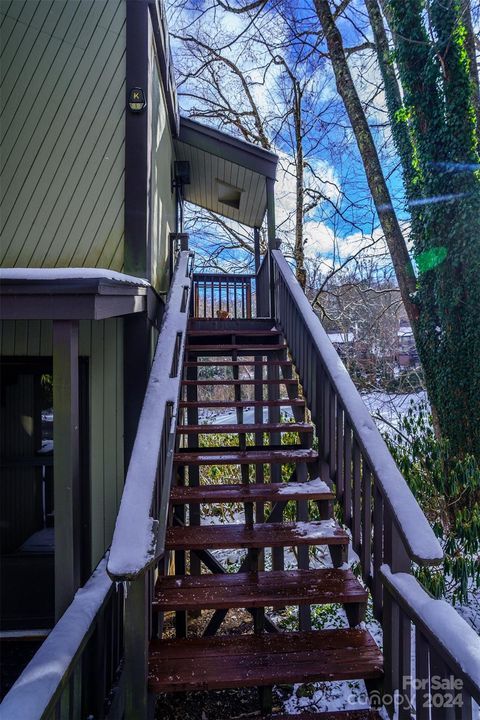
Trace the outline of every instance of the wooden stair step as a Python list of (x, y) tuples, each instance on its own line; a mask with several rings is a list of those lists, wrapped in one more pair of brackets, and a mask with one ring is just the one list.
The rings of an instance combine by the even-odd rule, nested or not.
[(247, 328), (244, 329), (238, 328), (232, 329), (189, 329), (187, 332), (188, 337), (212, 337), (210, 336), (220, 337), (224, 336), (228, 337), (232, 336), (251, 337), (273, 337), (281, 335), (281, 331), (277, 329), (261, 329), (251, 330)]
[(283, 350), (287, 350), (287, 345), (283, 344), (240, 344), (236, 343), (223, 345), (215, 344), (186, 344), (186, 352), (219, 353), (237, 351), (241, 354), (251, 354), (260, 352), (266, 352)]
[(237, 635), (165, 640), (155, 640), (150, 643), (149, 664), (149, 690), (157, 693), (262, 686), (311, 682), (358, 679), (378, 679), (382, 677), (382, 656), (371, 635), (364, 629), (337, 629), (308, 632), (287, 632), (258, 635)]
[(156, 586), (153, 607), (156, 611), (241, 608), (257, 607), (282, 607), (287, 605), (320, 604), (336, 603), (343, 604), (366, 604), (368, 594), (350, 570), (322, 569), (220, 574), (206, 574), (198, 576), (169, 576), (160, 578)]
[(184, 361), (184, 367), (214, 367), (257, 366), (289, 366), (293, 367), (293, 363), (288, 360), (229, 360), (207, 361), (203, 360), (197, 361), (190, 361)]
[(208, 386), (212, 385), (225, 386), (244, 386), (273, 385), (277, 384), (282, 385), (298, 385), (298, 381), (296, 378), (278, 379), (215, 379), (186, 380), (181, 381), (183, 386)]
[(266, 717), (264, 720), (381, 720), (381, 717), (377, 711), (369, 709), (362, 709), (358, 710), (347, 710), (334, 712), (308, 713), (302, 713), (293, 715), (287, 714), (279, 714)]
[(178, 404), (180, 408), (196, 407), (201, 408), (209, 407), (222, 408), (227, 408), (240, 407), (244, 408), (263, 407), (304, 406), (306, 401), (302, 399), (286, 399), (272, 400), (254, 400), (228, 401), (211, 401), (207, 400), (199, 401), (182, 401)]
[(166, 537), (166, 550), (234, 549), (238, 548), (287, 547), (305, 545), (349, 545), (349, 536), (333, 519), (323, 521), (270, 523), (259, 523), (249, 527), (243, 524), (186, 526), (176, 526), (167, 528)]
[(314, 501), (323, 500), (332, 500), (335, 496), (324, 482), (319, 479), (302, 483), (262, 483), (238, 484), (224, 484), (193, 486), (176, 486), (172, 488), (170, 498), (171, 504), (189, 504), (198, 503), (202, 504), (215, 503), (258, 502), (285, 502), (291, 500), (299, 500), (306, 499)]
[(290, 449), (286, 450), (245, 450), (229, 452), (220, 452), (215, 450), (208, 452), (202, 449), (201, 451), (190, 451), (178, 452), (174, 454), (174, 462), (178, 464), (187, 465), (239, 465), (262, 464), (281, 464), (295, 462), (304, 462), (309, 463), (318, 460), (318, 453), (314, 450), (301, 448), (294, 450)]
[(210, 424), (188, 425), (177, 425), (177, 433), (182, 435), (195, 434), (234, 434), (257, 433), (282, 433), (286, 432), (307, 433), (313, 433), (313, 426), (308, 423), (298, 423), (263, 423), (229, 424)]

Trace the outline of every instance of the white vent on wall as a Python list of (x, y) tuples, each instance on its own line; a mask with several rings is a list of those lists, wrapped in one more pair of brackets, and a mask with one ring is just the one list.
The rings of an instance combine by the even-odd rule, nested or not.
[(221, 203), (238, 210), (240, 206), (241, 195), (243, 191), (242, 190), (231, 185), (223, 182), (217, 179), (217, 183), (218, 201)]

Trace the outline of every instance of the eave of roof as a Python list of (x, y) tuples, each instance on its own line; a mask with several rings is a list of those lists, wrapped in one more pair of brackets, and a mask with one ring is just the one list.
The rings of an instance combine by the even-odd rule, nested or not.
[(106, 270), (90, 268), (41, 269), (23, 268), (0, 269), (0, 319), (7, 320), (68, 320), (93, 319), (97, 320), (126, 315), (139, 312), (150, 311), (157, 303), (156, 294), (148, 282), (143, 279)]
[(278, 157), (275, 153), (221, 131), (185, 117), (180, 117), (180, 127), (178, 141), (195, 146), (211, 154), (216, 155), (269, 178), (275, 180)]

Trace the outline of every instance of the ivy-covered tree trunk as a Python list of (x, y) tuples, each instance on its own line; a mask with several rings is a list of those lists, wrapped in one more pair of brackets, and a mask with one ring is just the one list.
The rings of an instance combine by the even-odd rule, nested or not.
[(418, 268), (418, 287), (416, 300), (419, 311), (417, 342), (431, 401), (435, 407), (442, 435), (449, 440), (452, 454), (460, 457), (470, 453), (480, 459), (480, 181), (474, 93), (466, 44), (467, 34), (463, 21), (461, 0), (430, 0), (427, 9), (434, 40), (427, 31), (424, 18), (425, 4), (422, 0), (389, 0), (388, 7), (395, 48), (395, 55), (404, 96), (404, 107), (401, 116), (409, 131), (413, 148), (412, 166), (405, 168), (406, 191), (414, 211), (412, 228), (414, 254)]

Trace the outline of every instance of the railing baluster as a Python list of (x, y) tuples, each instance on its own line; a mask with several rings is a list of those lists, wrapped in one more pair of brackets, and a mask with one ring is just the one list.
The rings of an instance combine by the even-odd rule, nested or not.
[(329, 397), (330, 387), (328, 379), (325, 373), (322, 371), (322, 405), (323, 427), (322, 460), (327, 461), (330, 447), (330, 440), (329, 436), (330, 428), (329, 414), (330, 408)]
[(379, 572), (379, 570), (383, 562), (383, 500), (378, 487), (374, 484), (373, 511), (373, 576), (372, 595), (374, 616), (380, 620), (383, 606), (383, 586)]
[(472, 699), (470, 695), (467, 691), (462, 691), (461, 705), (455, 705), (455, 720), (473, 720), (473, 703)]
[[(385, 693), (393, 696), (396, 690), (400, 688), (399, 657), (400, 626), (399, 617), (399, 608), (397, 604), (388, 593), (384, 600), (383, 621), (383, 642), (384, 664), (384, 685)], [(391, 718), (393, 715), (393, 707), (388, 707), (388, 711)]]
[(430, 648), (430, 680), (432, 684), (433, 677), (437, 681), (436, 685), (431, 684), (431, 694), (432, 717), (436, 720), (455, 720), (455, 707), (453, 704), (454, 689), (449, 687), (444, 689), (441, 685), (442, 681), (446, 681), (446, 685), (450, 685), (450, 673), (446, 664), (436, 651)]
[(420, 630), (416, 626), (415, 633), (415, 678), (418, 682), (418, 686), (415, 692), (415, 696), (416, 720), (429, 720), (430, 716), (428, 699), (429, 677), (429, 662), (428, 643)]
[(409, 693), (409, 688), (404, 688), (407, 679), (411, 677), (411, 622), (407, 615), (399, 607), (399, 628), (400, 632), (399, 653), (399, 685), (396, 687), (403, 696), (403, 700), (400, 704), (398, 715), (398, 720), (411, 720), (411, 711)]
[(361, 519), (360, 515), (361, 507), (361, 451), (355, 438), (353, 444), (353, 497), (352, 520), (352, 544), (353, 548), (357, 554), (360, 554), (360, 523)]
[(351, 527), (352, 517), (352, 428), (347, 420), (344, 427), (344, 485), (343, 508), (343, 513), (344, 521), (347, 527)]
[(364, 580), (370, 587), (371, 579), (371, 550), (372, 544), (371, 540), (372, 526), (372, 474), (366, 462), (363, 460), (362, 475), (362, 521), (361, 544), (361, 552), (362, 574)]
[(335, 477), (336, 467), (336, 448), (335, 444), (336, 434), (336, 397), (334, 389), (332, 385), (329, 385), (329, 446), (328, 453), (330, 478), (332, 482)]
[(336, 472), (335, 477), (336, 493), (337, 499), (341, 502), (343, 501), (344, 487), (344, 412), (337, 396), (337, 412), (336, 435)]

